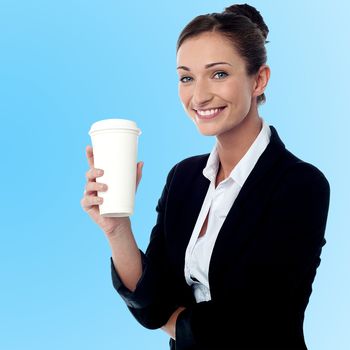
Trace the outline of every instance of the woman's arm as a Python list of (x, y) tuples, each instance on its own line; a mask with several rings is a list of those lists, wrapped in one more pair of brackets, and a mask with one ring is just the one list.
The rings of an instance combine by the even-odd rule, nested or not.
[[(140, 259), (141, 269), (139, 264), (132, 272), (132, 277), (119, 275), (124, 271), (118, 271), (118, 263), (114, 265), (114, 255), (111, 262), (112, 281), (115, 289), (119, 293), (126, 303), (129, 309), (138, 322), (147, 328), (152, 329), (159, 328), (166, 324), (172, 314), (180, 304), (177, 301), (176, 291), (177, 287), (176, 282), (168, 264), (165, 246), (165, 213), (167, 202), (168, 194), (177, 164), (169, 172), (167, 179), (160, 198), (156, 207), (158, 214), (156, 224), (152, 230), (149, 244), (145, 253), (141, 251), (135, 252), (134, 257), (128, 256), (123, 256), (123, 247), (130, 249), (130, 245), (136, 247), (131, 240), (126, 240), (121, 243), (116, 244), (118, 251), (115, 250), (113, 254), (119, 254), (119, 259), (123, 259), (124, 263), (133, 258)], [(124, 229), (127, 236), (129, 233), (128, 227)], [(124, 284), (124, 280), (129, 284), (129, 288)], [(134, 285), (135, 280), (139, 281)]]
[(115, 269), (122, 281), (125, 287), (132, 292), (136, 289), (136, 286), (142, 275), (142, 270), (141, 255), (133, 234), (131, 230), (131, 225), (130, 220), (126, 220), (124, 225), (120, 225), (112, 234), (109, 234), (108, 239), (112, 252), (112, 258)]

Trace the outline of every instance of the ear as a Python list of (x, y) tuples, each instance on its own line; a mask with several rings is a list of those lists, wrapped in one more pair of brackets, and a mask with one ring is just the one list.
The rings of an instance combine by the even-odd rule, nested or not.
[(270, 70), (269, 66), (265, 65), (263, 65), (258, 69), (260, 70), (256, 73), (254, 83), (253, 96), (256, 97), (264, 93), (266, 87), (268, 83), (270, 76)]

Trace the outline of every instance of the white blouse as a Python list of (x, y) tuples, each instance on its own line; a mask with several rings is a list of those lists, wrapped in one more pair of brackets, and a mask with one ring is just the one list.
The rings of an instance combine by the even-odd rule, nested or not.
[[(185, 267), (184, 271), (187, 284), (192, 287), (195, 299), (198, 302), (211, 300), (210, 289), (208, 278), (209, 266), (211, 256), (218, 233), (229, 211), (238, 195), (241, 188), (261, 155), (267, 146), (270, 140), (271, 133), (269, 125), (262, 118), (262, 129), (248, 150), (239, 162), (233, 169), (228, 177), (224, 180), (215, 188), (215, 183), (219, 165), (219, 159), (217, 151), (217, 142), (214, 146), (209, 156), (206, 166), (203, 170), (203, 175), (210, 180), (210, 184), (196, 223), (186, 250), (185, 259)], [(199, 237), (198, 236), (209, 211), (209, 215), (206, 232), (203, 236)]]

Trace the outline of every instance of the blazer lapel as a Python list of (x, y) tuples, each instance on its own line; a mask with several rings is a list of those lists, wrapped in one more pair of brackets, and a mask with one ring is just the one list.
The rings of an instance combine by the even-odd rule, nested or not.
[[(234, 264), (236, 258), (238, 258), (242, 249), (251, 237), (252, 228), (259, 217), (264, 207), (264, 201), (268, 199), (269, 187), (273, 185), (276, 165), (285, 148), (285, 146), (279, 137), (275, 128), (270, 125), (271, 133), (271, 137), (268, 145), (248, 177), (231, 208), (220, 230), (212, 253), (209, 270), (209, 282), (212, 287), (218, 285), (212, 281), (220, 277), (220, 273), (224, 273), (225, 269), (225, 264)], [(230, 253), (226, 253), (229, 245)]]
[(196, 222), (206, 195), (210, 182), (202, 173), (210, 154), (205, 154), (190, 164), (191, 166), (179, 172), (179, 176), (175, 178), (177, 183), (173, 185), (176, 190), (172, 195), (174, 197), (168, 201), (170, 206), (167, 211), (175, 214), (167, 216), (167, 231), (172, 233), (166, 238), (170, 246), (168, 253), (176, 268), (182, 278), (184, 277), (185, 252), (193, 231)]

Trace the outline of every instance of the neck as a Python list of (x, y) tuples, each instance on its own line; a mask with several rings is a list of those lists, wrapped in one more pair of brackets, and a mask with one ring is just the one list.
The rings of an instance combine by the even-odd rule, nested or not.
[(233, 169), (246, 153), (262, 129), (262, 120), (257, 113), (250, 115), (248, 114), (243, 121), (232, 129), (222, 134), (217, 136), (217, 149), (220, 162), (218, 176), (220, 179), (224, 179), (228, 177)]

